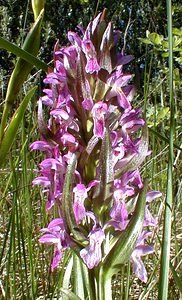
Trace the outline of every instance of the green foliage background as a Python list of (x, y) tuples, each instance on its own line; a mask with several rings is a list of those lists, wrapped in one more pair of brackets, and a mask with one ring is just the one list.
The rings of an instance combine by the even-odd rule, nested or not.
[[(41, 47), (39, 54), (40, 58), (47, 62), (51, 61), (54, 44), (58, 38), (61, 46), (68, 43), (67, 34), (67, 30), (75, 30), (78, 24), (85, 27), (93, 16), (105, 8), (107, 9), (108, 20), (112, 19), (115, 27), (123, 33), (120, 42), (120, 46), (122, 49), (124, 41), (123, 38), (127, 25), (129, 25), (127, 32), (125, 54), (133, 54), (135, 58), (133, 65), (133, 71), (136, 75), (136, 82), (141, 86), (144, 79), (144, 65), (146, 61), (146, 52), (145, 45), (140, 42), (139, 38), (146, 38), (146, 31), (154, 32), (167, 37), (166, 6), (166, 0), (157, 1), (141, 0), (123, 1), (117, 0), (112, 2), (108, 0), (102, 1), (72, 0), (60, 0), (62, 1), (53, 0), (46, 2), (45, 9), (45, 14), (42, 33)], [(33, 14), (30, 9), (30, 1), (12, 0), (0, 1), (0, 34), (4, 37), (20, 46), (21, 46), (26, 35), (33, 20)], [(1, 72), (6, 76), (11, 73), (14, 65), (14, 56), (6, 51), (0, 50), (1, 55), (0, 60)], [(181, 21), (182, 7), (177, 0), (173, 2), (174, 17), (173, 26), (180, 29)], [(155, 72), (157, 66), (153, 66), (151, 71)]]

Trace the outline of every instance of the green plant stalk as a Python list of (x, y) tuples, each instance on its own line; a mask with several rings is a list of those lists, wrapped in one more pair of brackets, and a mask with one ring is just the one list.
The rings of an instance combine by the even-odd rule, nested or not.
[[(22, 176), (22, 180), (24, 188), (23, 191), (23, 197), (25, 200), (26, 205), (27, 209), (27, 217), (26, 232), (28, 243), (28, 247), (29, 266), (31, 282), (31, 298), (32, 300), (36, 299), (36, 284), (35, 267), (35, 263), (33, 247), (33, 237), (32, 232), (33, 224), (32, 226), (33, 220), (32, 206), (31, 202), (30, 193), (28, 187), (28, 177), (27, 168), (28, 170), (27, 162), (28, 164), (27, 158), (27, 154), (25, 146), (22, 152), (22, 170), (23, 168)], [(21, 123), (22, 125), (22, 146), (23, 144), (24, 146), (26, 137), (25, 133), (24, 118)], [(20, 220), (22, 216), (20, 214)]]
[[(15, 192), (13, 194), (13, 199), (12, 214), (11, 223), (10, 240), (8, 250), (8, 260), (6, 274), (5, 293), (5, 299), (7, 299), (11, 298), (11, 289), (12, 287), (10, 283), (11, 282), (10, 278), (10, 274), (13, 275), (14, 275), (16, 271), (14, 267), (16, 266), (13, 266), (13, 272), (11, 272), (11, 266), (12, 260), (11, 253), (12, 255), (12, 250), (16, 250), (14, 249), (15, 245), (15, 230), (16, 216), (16, 212), (17, 198), (16, 200), (17, 194), (17, 187), (16, 176), (13, 164), (12, 163), (12, 158), (10, 161), (12, 169), (13, 177), (12, 184)], [(15, 253), (13, 253), (13, 256), (15, 262)], [(15, 288), (15, 284), (14, 283), (13, 289)], [(15, 297), (17, 296), (15, 295), (14, 295)]]
[[(16, 212), (16, 228), (17, 244), (18, 251), (17, 255), (19, 260), (19, 266), (20, 264), (19, 272), (20, 276), (21, 288), (22, 295), (24, 295), (24, 278), (23, 274), (24, 274), (22, 267), (24, 267), (24, 264), (22, 262), (22, 258), (21, 241), (21, 233), (20, 228), (21, 212), (20, 207), (18, 203), (20, 201), (16, 201), (15, 214)], [(16, 253), (16, 246), (15, 249), (14, 253)], [(16, 268), (17, 267), (14, 267), (14, 271)], [(16, 258), (15, 256), (14, 263)], [(16, 272), (14, 272), (15, 274), (16, 277)]]
[[(2, 141), (7, 120), (9, 111), (12, 105), (16, 99), (23, 84), (26, 79), (32, 68), (32, 63), (28, 62), (21, 58), (18, 58), (17, 62), (9, 80), (8, 86), (6, 94), (5, 103), (2, 116), (0, 128), (0, 141)], [(22, 48), (26, 51), (36, 56), (38, 53), (39, 48), (40, 44), (40, 39), (41, 27), (43, 18), (44, 10), (42, 10), (39, 16), (36, 21), (33, 25), (31, 29), (26, 38)], [(5, 44), (5, 39), (4, 41), (1, 37), (0, 41), (0, 45)], [(11, 47), (10, 50), (11, 52)]]
[[(153, 59), (153, 55), (152, 53), (150, 60), (149, 67), (149, 71), (147, 75), (147, 63), (146, 63), (145, 63), (144, 84), (144, 115), (146, 118), (146, 114), (147, 100), (149, 88), (149, 85), (151, 76), (151, 72)], [(148, 46), (147, 44), (146, 47), (146, 55), (147, 57)], [(147, 62), (147, 60), (145, 61)]]
[(85, 264), (84, 264), (82, 260), (80, 260), (82, 271), (82, 275), (84, 279), (84, 289), (86, 293), (86, 297), (84, 298), (91, 300), (95, 300), (95, 285), (93, 289), (91, 286), (89, 280), (89, 273), (88, 269)]
[(82, 273), (81, 264), (82, 263), (80, 259), (74, 252), (73, 254), (73, 263), (74, 285), (73, 290), (75, 295), (76, 295), (82, 299), (85, 299), (86, 297), (84, 291), (84, 278)]
[(18, 228), (18, 221), (16, 212), (17, 210), (17, 203), (19, 199), (18, 199), (19, 197), (17, 181), (17, 176), (14, 165), (13, 160), (11, 155), (10, 162), (11, 160), (11, 165), (13, 176), (13, 183), (15, 192), (14, 193), (14, 219), (12, 237), (13, 237), (12, 242), (12, 277), (13, 281), (12, 292), (13, 297), (15, 300), (17, 296), (16, 291), (16, 272), (17, 268), (16, 259), (16, 244)]
[[(156, 129), (157, 112), (157, 105), (156, 101), (157, 95), (157, 91), (155, 90), (153, 95), (154, 99), (154, 112), (153, 117), (154, 115), (154, 119), (153, 123), (154, 121), (153, 127), (154, 125), (154, 129)], [(157, 155), (156, 154), (157, 149), (156, 148), (157, 144), (156, 137), (154, 134), (151, 138), (152, 152), (152, 158), (153, 158)], [(154, 176), (152, 175), (156, 174), (156, 163), (155, 159), (153, 159), (152, 160), (152, 164), (151, 175), (152, 173), (151, 183), (152, 187), (154, 184)], [(155, 71), (156, 69), (156, 64), (154, 61)]]
[(12, 118), (12, 119), (3, 137), (3, 139), (0, 145), (0, 167), (2, 166), (5, 161), (5, 158), (12, 145), (19, 127), (24, 114), (28, 104), (30, 100), (34, 94), (37, 88), (38, 87), (35, 87), (29, 91), (25, 97), (17, 110)]
[(171, 0), (166, 0), (167, 8), (167, 14), (168, 28), (169, 50), (169, 77), (170, 99), (170, 130), (169, 153), (168, 165), (167, 176), (167, 189), (165, 205), (164, 220), (163, 236), (162, 243), (162, 250), (161, 255), (160, 272), (159, 283), (158, 300), (168, 300), (168, 276), (169, 272), (170, 250), (171, 228), (172, 209), (173, 199), (173, 147), (174, 125), (174, 108), (173, 85), (173, 48), (172, 25), (172, 9)]
[[(64, 268), (65, 266), (64, 272), (60, 272), (62, 273), (61, 285), (58, 286), (59, 290), (58, 288), (59, 293), (61, 290), (61, 288), (68, 289), (69, 287), (69, 283), (70, 285), (71, 278), (73, 267), (73, 256), (71, 255), (70, 254), (69, 259), (68, 261), (65, 254), (64, 263)], [(68, 300), (68, 297), (67, 296), (63, 294), (62, 297), (63, 300)]]
[(129, 296), (130, 282), (130, 262), (129, 260), (127, 267), (127, 272), (126, 285), (125, 300), (129, 300)]
[[(5, 299), (9, 299), (9, 295), (8, 295), (10, 292), (10, 286), (9, 282), (10, 280), (9, 276), (10, 277), (11, 261), (11, 256), (13, 240), (14, 226), (15, 218), (14, 214), (15, 208), (15, 203), (13, 203), (12, 215), (12, 219), (10, 235), (10, 241), (8, 251), (8, 260), (6, 274), (5, 292)], [(16, 200), (12, 201), (15, 202), (15, 201)]]
[(112, 289), (111, 278), (113, 277), (108, 277), (104, 278), (103, 270), (101, 268), (101, 271), (99, 275), (99, 279), (98, 283), (99, 281), (98, 288), (98, 300), (101, 300), (112, 299)]
[(122, 265), (121, 268), (120, 272), (121, 276), (121, 285), (120, 292), (121, 300), (125, 299), (124, 298), (124, 281), (125, 269), (125, 265)]
[[(29, 290), (28, 277), (27, 259), (26, 255), (25, 246), (25, 240), (22, 222), (22, 218), (20, 218), (20, 226), (19, 224), (20, 232), (21, 243), (22, 249), (23, 261), (24, 273), (26, 288), (26, 294), (27, 298), (30, 298)], [(20, 206), (19, 209), (20, 211)]]
[(88, 270), (89, 287), (89, 300), (93, 300), (97, 299), (97, 295), (96, 294), (97, 290), (97, 286), (96, 285), (98, 282), (98, 280), (96, 280), (97, 276), (96, 277), (96, 273), (95, 271), (97, 270), (90, 269), (92, 270)]

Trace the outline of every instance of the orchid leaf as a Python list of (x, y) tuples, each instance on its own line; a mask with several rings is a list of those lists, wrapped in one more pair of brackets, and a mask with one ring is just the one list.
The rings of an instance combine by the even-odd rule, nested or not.
[(0, 145), (0, 167), (1, 167), (5, 160), (6, 156), (12, 145), (17, 133), (18, 129), (20, 125), (26, 109), (28, 104), (35, 92), (37, 88), (38, 87), (35, 87), (29, 91), (25, 97), (17, 110), (12, 118), (10, 123), (3, 137), (3, 139)]
[[(69, 261), (67, 263), (65, 267), (65, 269), (62, 285), (64, 290), (68, 290), (68, 289), (70, 285), (71, 280), (71, 276), (73, 269), (73, 256), (71, 256)], [(64, 299), (62, 300), (69, 300), (68, 296), (64, 294), (63, 294), (62, 298)]]
[(85, 292), (84, 285), (84, 279), (83, 275), (82, 268), (81, 264), (83, 264), (80, 259), (81, 258), (78, 258), (76, 254), (74, 254), (73, 259), (74, 278), (74, 293), (80, 297), (81, 299), (85, 299), (86, 298), (85, 295), (84, 290)]
[[(65, 227), (70, 236), (75, 242), (78, 246), (82, 245), (86, 246), (85, 241), (86, 243), (86, 238), (80, 230), (76, 222), (76, 221), (73, 210), (73, 186), (75, 175), (75, 171), (77, 163), (77, 158), (76, 154), (73, 154), (70, 160), (70, 162), (68, 166), (64, 183), (62, 198), (62, 202), (63, 216)], [(79, 250), (75, 248), (75, 251)]]
[(97, 207), (100, 213), (104, 211), (108, 206), (108, 201), (110, 198), (112, 194), (112, 184), (114, 179), (114, 175), (112, 157), (112, 150), (109, 131), (106, 128), (102, 143), (100, 157), (99, 171), (99, 175), (98, 179), (101, 183), (96, 187), (94, 196), (93, 197), (97, 199), (95, 199), (95, 203), (97, 203)]
[(94, 294), (93, 288), (90, 283), (89, 280), (88, 270), (86, 266), (80, 258), (74, 252), (73, 254), (73, 269), (72, 273), (73, 277), (73, 291), (76, 295), (82, 299), (94, 299), (93, 293)]
[(120, 235), (117, 241), (111, 249), (107, 256), (105, 258), (102, 265), (102, 271), (106, 279), (110, 277), (119, 270), (118, 266), (122, 265), (128, 261), (136, 245), (137, 240), (141, 232), (143, 227), (144, 215), (145, 211), (146, 197), (148, 183), (147, 179), (146, 181), (145, 179), (143, 188), (139, 194), (134, 213), (129, 222), (126, 228)]
[(69, 297), (67, 298), (70, 300), (83, 300), (81, 298), (77, 296), (71, 291), (67, 289), (63, 288), (61, 288), (62, 295), (63, 294)]

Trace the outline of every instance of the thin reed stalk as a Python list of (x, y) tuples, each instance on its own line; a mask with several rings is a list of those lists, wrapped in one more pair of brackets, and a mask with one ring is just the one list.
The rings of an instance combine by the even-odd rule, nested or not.
[(165, 206), (164, 221), (163, 233), (161, 258), (160, 271), (159, 285), (158, 298), (160, 300), (168, 300), (168, 283), (170, 255), (170, 246), (171, 232), (172, 216), (173, 194), (173, 149), (174, 123), (174, 108), (173, 85), (173, 48), (172, 25), (172, 7), (171, 0), (167, 0), (167, 17), (168, 29), (169, 51), (169, 79), (170, 101), (170, 129), (169, 152), (168, 162), (167, 179), (167, 186)]

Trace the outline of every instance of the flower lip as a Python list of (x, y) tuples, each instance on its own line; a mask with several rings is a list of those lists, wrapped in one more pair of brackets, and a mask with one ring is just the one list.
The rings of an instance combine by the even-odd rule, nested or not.
[(89, 269), (92, 269), (97, 266), (100, 262), (102, 258), (101, 249), (101, 245), (105, 238), (105, 235), (102, 229), (101, 228), (97, 228), (95, 229), (94, 229), (90, 232), (89, 237), (90, 242), (89, 246), (88, 246), (80, 251), (80, 255), (85, 263)]

